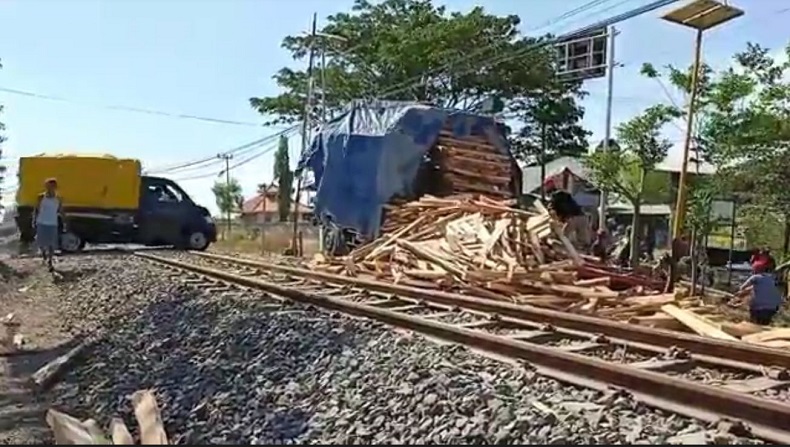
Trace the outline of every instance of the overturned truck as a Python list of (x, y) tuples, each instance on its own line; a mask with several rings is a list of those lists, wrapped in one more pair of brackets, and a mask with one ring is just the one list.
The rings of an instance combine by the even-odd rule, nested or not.
[(414, 200), (424, 195), (445, 196), (464, 193), (483, 194), (498, 198), (518, 198), (521, 193), (521, 172), (509, 148), (503, 132), (504, 126), (492, 117), (409, 102), (380, 101), (376, 102), (357, 102), (350, 105), (343, 114), (327, 123), (318, 133), (299, 162), (299, 167), (312, 172), (314, 181), (309, 187), (315, 191), (314, 205), (316, 218), (321, 230), (322, 248), (327, 254), (342, 255), (360, 242), (376, 237), (386, 219), (386, 204)]

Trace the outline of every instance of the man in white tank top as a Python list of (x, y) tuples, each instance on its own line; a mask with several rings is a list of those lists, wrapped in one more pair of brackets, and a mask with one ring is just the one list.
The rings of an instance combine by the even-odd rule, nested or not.
[(62, 214), (62, 206), (60, 198), (57, 194), (57, 183), (56, 179), (48, 179), (45, 183), (45, 192), (39, 195), (38, 202), (35, 212), (36, 241), (42, 253), (43, 258), (50, 271), (53, 270), (53, 255), (59, 244), (59, 220)]

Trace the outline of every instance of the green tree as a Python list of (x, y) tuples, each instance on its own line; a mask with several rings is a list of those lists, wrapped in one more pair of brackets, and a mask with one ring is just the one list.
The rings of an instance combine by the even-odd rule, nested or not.
[(516, 134), (510, 138), (512, 148), (518, 158), (528, 163), (532, 162), (545, 163), (563, 156), (579, 157), (587, 153), (589, 132), (580, 126), (585, 112), (575, 101), (584, 96), (578, 83), (562, 83), (561, 78), (554, 78), (540, 91), (540, 95), (516, 98), (510, 104), (510, 111), (520, 118), (522, 126)]
[(294, 176), (294, 172), (290, 168), (288, 139), (284, 136), (280, 136), (278, 148), (275, 154), (274, 167), (274, 180), (279, 184), (278, 195), (278, 210), (280, 221), (287, 221), (291, 210), (292, 200), (292, 189)]
[[(786, 223), (790, 220), (790, 178), (786, 175), (790, 167), (790, 80), (790, 62), (786, 61), (790, 53), (790, 43), (785, 49), (784, 62), (778, 62), (769, 49), (750, 43), (744, 51), (735, 55), (733, 66), (713, 77), (704, 93), (700, 112), (705, 118), (698, 127), (697, 139), (706, 157), (718, 167), (720, 180), (728, 192), (738, 196), (747, 206), (742, 207), (745, 213), (755, 212), (757, 217), (766, 213), (783, 216)], [(786, 253), (790, 236), (790, 225), (784, 224), (784, 249)]]
[(639, 263), (640, 229), (640, 206), (647, 200), (654, 200), (656, 195), (666, 195), (666, 178), (659, 175), (651, 175), (656, 164), (665, 158), (672, 143), (661, 135), (662, 128), (681, 113), (677, 108), (661, 105), (656, 105), (648, 108), (638, 115), (617, 127), (616, 132), (619, 147), (612, 148), (608, 151), (595, 151), (586, 158), (586, 163), (591, 172), (593, 182), (630, 203), (633, 208), (631, 243), (631, 263), (635, 266)]
[[(584, 110), (575, 103), (580, 96), (580, 83), (564, 83), (557, 80), (554, 69), (555, 53), (551, 45), (539, 46), (546, 39), (522, 36), (518, 30), (520, 19), (516, 16), (497, 16), (488, 13), (480, 6), (466, 13), (450, 12), (428, 0), (385, 0), (378, 2), (356, 0), (350, 13), (338, 13), (328, 17), (328, 22), (320, 31), (317, 42), (305, 35), (285, 37), (283, 45), (297, 60), (306, 57), (312, 44), (327, 55), (325, 105), (327, 115), (340, 110), (353, 100), (373, 98), (418, 101), (449, 108), (472, 109), (493, 98), (504, 102), (503, 114), (525, 124), (514, 133), (525, 148), (518, 153), (526, 157), (536, 154), (534, 141), (540, 138), (541, 121), (548, 121), (547, 130), (552, 136), (551, 147), (586, 147), (580, 136), (586, 135), (578, 124)], [(285, 67), (273, 76), (283, 92), (274, 96), (250, 99), (251, 106), (267, 117), (267, 123), (289, 123), (301, 120), (308, 87), (306, 71)], [(535, 109), (553, 109), (539, 118), (535, 118)], [(316, 117), (322, 116), (321, 103), (312, 108)]]
[(225, 216), (227, 220), (227, 228), (229, 233), (231, 227), (230, 214), (240, 209), (242, 205), (243, 201), (242, 189), (238, 181), (234, 178), (230, 178), (229, 182), (216, 181), (212, 189), (217, 207), (221, 214)]

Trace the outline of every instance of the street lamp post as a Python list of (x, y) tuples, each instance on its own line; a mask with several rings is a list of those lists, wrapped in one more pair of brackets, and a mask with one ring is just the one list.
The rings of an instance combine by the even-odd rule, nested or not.
[[(662, 19), (696, 30), (696, 36), (687, 117), (687, 126), (684, 139), (683, 156), (680, 174), (672, 233), (672, 257), (675, 265), (679, 257), (679, 241), (684, 223), (686, 208), (688, 163), (693, 125), (698, 93), (698, 80), (701, 61), (701, 52), (703, 32), (743, 15), (744, 11), (729, 5), (712, 0), (695, 0), (664, 15)], [(671, 282), (677, 278), (673, 268)]]

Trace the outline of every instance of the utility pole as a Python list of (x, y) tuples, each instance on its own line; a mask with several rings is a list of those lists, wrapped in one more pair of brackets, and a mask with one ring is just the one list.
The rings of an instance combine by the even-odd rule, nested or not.
[[(605, 122), (605, 133), (602, 150), (606, 152), (610, 150), (612, 119), (614, 75), (614, 70), (616, 66), (615, 57), (615, 38), (617, 34), (617, 29), (613, 26), (609, 28), (609, 45), (607, 65), (607, 92)], [(608, 196), (607, 191), (601, 189), (600, 194), (598, 228), (601, 230), (606, 229), (606, 217)]]
[(547, 149), (547, 133), (546, 124), (545, 122), (541, 124), (541, 140), (540, 161), (539, 159), (540, 167), (540, 171), (541, 185), (540, 187), (541, 199), (545, 201), (545, 197), (546, 165), (545, 161)]
[(322, 126), (326, 124), (327, 120), (326, 93), (326, 42), (324, 42), (321, 51), (321, 104), (322, 122)]
[[(222, 154), (218, 154), (217, 158), (224, 160), (225, 164), (225, 170), (224, 168), (226, 188), (229, 188), (230, 184), (230, 167), (229, 165), (230, 161), (233, 157), (233, 155), (229, 153)], [(230, 236), (232, 227), (231, 222), (231, 210), (229, 207), (226, 211), (226, 231), (228, 236)]]
[[(314, 86), (315, 45), (317, 30), (317, 13), (314, 12), (312, 22), (310, 44), (307, 73), (308, 83), (307, 95), (304, 108), (304, 113), (302, 127), (302, 132), (301, 154), (305, 153), (308, 145)], [(303, 179), (302, 174), (297, 165), (295, 173), (297, 180), (297, 185), (294, 203), (294, 216), (293, 223), (292, 248), (294, 255), (300, 255), (297, 242), (298, 232), (299, 210), (301, 191)]]

